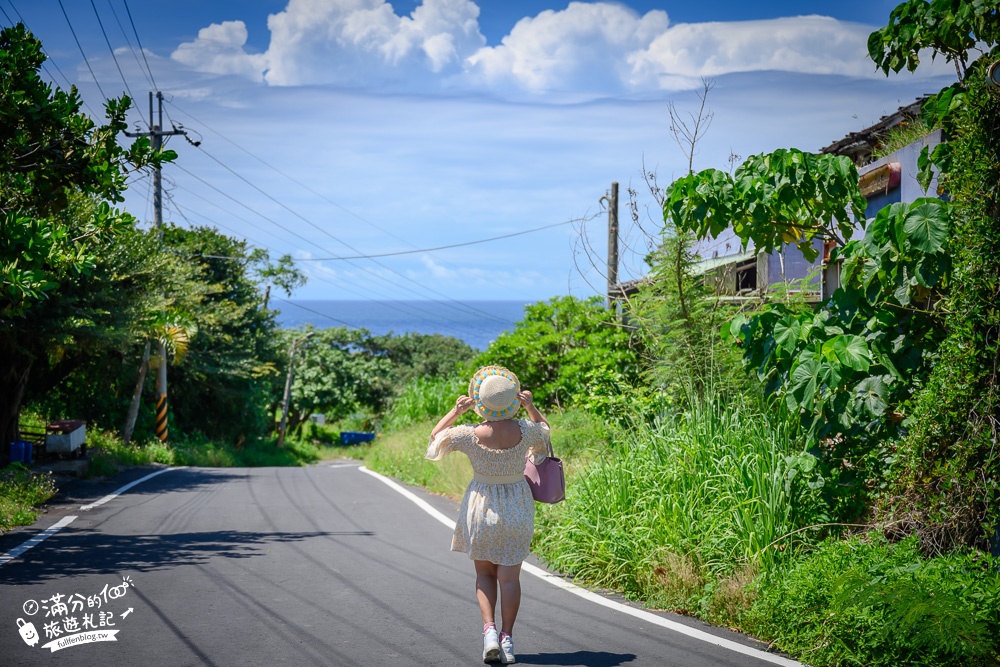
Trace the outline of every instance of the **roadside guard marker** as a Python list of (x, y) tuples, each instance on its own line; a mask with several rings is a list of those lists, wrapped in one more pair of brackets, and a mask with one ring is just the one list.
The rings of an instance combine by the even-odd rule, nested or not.
[[(604, 597), (585, 589), (529, 563), (523, 563), (522, 571), (589, 601), (661, 627), (722, 648), (767, 662), (785, 667), (803, 667), (802, 663), (714, 635), (662, 617), (647, 611), (622, 604)], [(453, 530), (457, 523), (419, 497), (393, 480), (362, 466), (358, 470), (379, 480), (410, 500), (438, 521)]]

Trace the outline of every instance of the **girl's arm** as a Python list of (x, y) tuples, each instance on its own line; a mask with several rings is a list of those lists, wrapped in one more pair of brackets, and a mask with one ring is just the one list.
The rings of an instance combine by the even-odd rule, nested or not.
[(474, 404), (474, 400), (467, 396), (461, 396), (457, 398), (455, 407), (444, 416), (432, 430), (431, 437), (433, 439), (443, 431), (451, 427), (459, 416), (469, 410)]
[(547, 421), (544, 417), (533, 404), (533, 397), (530, 391), (525, 390), (517, 394), (518, 399), (520, 400), (532, 422), (543, 423), (547, 426), (549, 425)]

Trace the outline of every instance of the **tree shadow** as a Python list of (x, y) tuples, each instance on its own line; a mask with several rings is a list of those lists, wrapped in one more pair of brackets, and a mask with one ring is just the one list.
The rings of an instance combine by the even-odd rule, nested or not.
[(30, 549), (19, 558), (19, 566), (4, 568), (2, 582), (36, 582), (42, 580), (89, 574), (119, 574), (123, 572), (146, 572), (186, 565), (201, 565), (213, 558), (245, 559), (268, 554), (268, 545), (304, 541), (319, 537), (374, 537), (373, 531), (258, 532), (230, 530), (180, 533), (165, 535), (111, 535), (74, 530), (70, 527), (47, 539), (42, 549)]
[(619, 654), (596, 651), (577, 651), (569, 653), (551, 653), (517, 654), (517, 662), (524, 664), (566, 666), (564, 667), (614, 667), (634, 661), (638, 657), (634, 654)]

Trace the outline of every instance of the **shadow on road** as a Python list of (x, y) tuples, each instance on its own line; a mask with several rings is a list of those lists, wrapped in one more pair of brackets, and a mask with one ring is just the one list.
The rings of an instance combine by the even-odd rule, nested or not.
[(185, 565), (202, 564), (213, 558), (230, 558), (243, 559), (267, 554), (269, 544), (299, 542), (315, 538), (344, 536), (371, 537), (375, 533), (368, 531), (257, 532), (224, 530), (220, 531), (179, 533), (166, 535), (117, 535), (97, 534), (75, 531), (69, 528), (48, 539), (44, 553), (36, 553), (34, 549), (24, 554), (22, 567), (5, 569), (3, 579), (14, 578), (17, 572), (22, 572), (34, 582), (52, 578), (62, 578), (84, 574), (113, 574), (117, 576), (123, 572), (145, 572)]
[(578, 651), (569, 653), (552, 653), (518, 654), (517, 661), (522, 664), (543, 665), (595, 667), (613, 667), (625, 664), (636, 659), (636, 654), (618, 654), (605, 652), (585, 651)]

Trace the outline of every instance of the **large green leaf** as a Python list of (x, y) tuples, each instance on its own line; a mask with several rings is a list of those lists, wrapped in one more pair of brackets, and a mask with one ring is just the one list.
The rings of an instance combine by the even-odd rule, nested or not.
[(842, 365), (857, 371), (867, 371), (872, 361), (866, 342), (861, 336), (853, 335), (840, 335), (829, 340), (824, 346), (824, 351), (829, 344), (833, 354)]
[(948, 239), (948, 223), (947, 206), (939, 200), (930, 198), (922, 198), (915, 201), (910, 207), (904, 219), (904, 229), (909, 246), (929, 254), (940, 253), (944, 248)]
[(888, 389), (881, 377), (868, 377), (863, 380), (855, 387), (854, 391), (864, 407), (871, 417), (879, 417), (885, 414), (888, 407), (886, 400)]
[(802, 330), (802, 325), (799, 320), (791, 316), (785, 316), (775, 324), (774, 329), (773, 337), (778, 346), (790, 353), (794, 351), (799, 341)]

